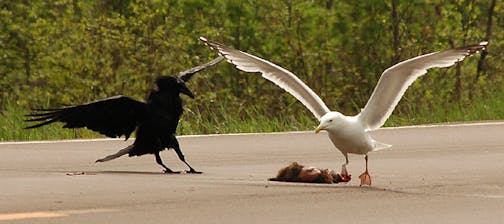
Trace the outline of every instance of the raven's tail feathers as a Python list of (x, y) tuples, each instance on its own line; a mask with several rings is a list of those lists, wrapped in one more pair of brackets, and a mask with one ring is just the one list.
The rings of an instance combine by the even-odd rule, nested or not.
[(125, 148), (120, 150), (116, 153), (111, 155), (109, 155), (101, 159), (96, 160), (95, 162), (106, 162), (120, 157), (124, 155), (129, 153), (129, 152), (133, 150), (135, 145), (133, 144)]

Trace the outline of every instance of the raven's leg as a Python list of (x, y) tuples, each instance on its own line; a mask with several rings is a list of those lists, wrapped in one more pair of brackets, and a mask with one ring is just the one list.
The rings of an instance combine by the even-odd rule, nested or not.
[(197, 171), (190, 166), (185, 160), (185, 158), (179, 146), (179, 144), (175, 136), (173, 135), (169, 138), (171, 138), (171, 145), (173, 149), (174, 149), (177, 154), (178, 158), (188, 166), (190, 170), (186, 172), (191, 173), (195, 173), (199, 174), (203, 172)]
[(181, 172), (177, 172), (173, 171), (163, 164), (163, 162), (160, 156), (159, 152), (155, 152), (157, 153), (153, 153), (155, 154), (156, 162), (160, 165), (165, 168), (164, 172), (167, 173), (179, 173)]

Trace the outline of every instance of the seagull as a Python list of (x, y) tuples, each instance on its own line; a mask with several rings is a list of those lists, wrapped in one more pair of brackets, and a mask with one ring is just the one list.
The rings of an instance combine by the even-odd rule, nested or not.
[(334, 146), (341, 151), (345, 158), (345, 162), (342, 166), (341, 176), (346, 183), (352, 179), (346, 168), (349, 162), (348, 153), (364, 155), (366, 169), (359, 177), (362, 185), (371, 185), (371, 177), (368, 170), (368, 152), (390, 148), (391, 145), (374, 140), (370, 135), (370, 131), (380, 128), (389, 117), (408, 87), (419, 77), (425, 74), (428, 69), (449, 67), (469, 56), (485, 49), (489, 42), (484, 41), (479, 44), (426, 54), (406, 60), (394, 65), (383, 72), (371, 96), (363, 109), (357, 115), (348, 116), (336, 111), (331, 111), (317, 94), (291, 72), (273, 63), (253, 55), (232, 48), (219, 43), (210, 41), (203, 37), (199, 39), (212, 49), (216, 51), (228, 61), (242, 71), (254, 73), (261, 73), (262, 77), (274, 83), (292, 95), (314, 114), (320, 123), (315, 130), (315, 134), (325, 129)]
[(86, 128), (112, 138), (124, 136), (126, 141), (136, 129), (136, 137), (134, 143), (116, 153), (95, 161), (97, 162), (106, 162), (120, 157), (126, 154), (130, 156), (141, 156), (147, 154), (154, 154), (157, 164), (163, 167), (165, 173), (182, 173), (170, 169), (163, 162), (159, 153), (165, 149), (174, 149), (178, 157), (189, 169), (186, 173), (202, 173), (197, 171), (187, 163), (175, 135), (179, 120), (183, 112), (182, 100), (179, 94), (184, 94), (194, 99), (193, 93), (185, 84), (194, 74), (216, 64), (224, 58), (220, 56), (205, 64), (187, 70), (180, 73), (176, 77), (170, 76), (161, 76), (157, 77), (152, 89), (149, 91), (146, 102), (141, 102), (126, 96), (119, 95), (84, 104), (61, 108), (51, 109), (34, 109), (38, 112), (27, 115), (27, 122), (39, 122), (24, 129), (36, 128), (58, 122), (64, 123), (64, 128)]

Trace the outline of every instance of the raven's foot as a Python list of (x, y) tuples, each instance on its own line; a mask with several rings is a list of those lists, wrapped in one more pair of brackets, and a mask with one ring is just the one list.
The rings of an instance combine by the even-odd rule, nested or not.
[(164, 171), (164, 173), (171, 174), (179, 174), (182, 172), (180, 171), (174, 171), (168, 168), (167, 167)]
[(186, 170), (185, 173), (200, 174), (204, 173), (203, 172), (197, 171), (193, 169), (189, 169), (191, 170)]

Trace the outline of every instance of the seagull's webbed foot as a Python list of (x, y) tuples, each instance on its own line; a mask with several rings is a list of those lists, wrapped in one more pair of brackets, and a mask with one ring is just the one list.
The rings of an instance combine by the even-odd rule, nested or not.
[(371, 184), (371, 177), (368, 172), (368, 156), (366, 153), (365, 158), (365, 164), (366, 168), (364, 173), (362, 173), (359, 177), (361, 181), (360, 187), (361, 186), (366, 185), (370, 186)]
[(371, 181), (371, 177), (368, 172), (369, 171), (366, 171), (359, 176), (359, 177), (361, 181), (360, 187), (361, 186), (366, 185), (370, 186), (372, 182)]
[(351, 176), (352, 175), (348, 174), (347, 168), (346, 170), (346, 165), (343, 165), (342, 168), (340, 175), (341, 177), (341, 181), (339, 182), (348, 182), (351, 180)]
[(351, 179), (351, 175), (341, 175), (341, 182), (349, 182)]

